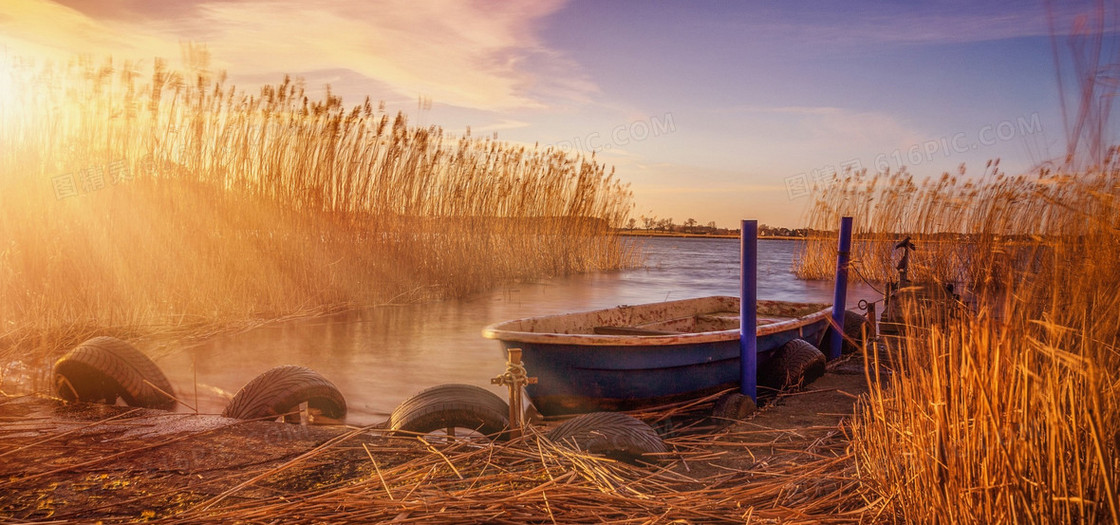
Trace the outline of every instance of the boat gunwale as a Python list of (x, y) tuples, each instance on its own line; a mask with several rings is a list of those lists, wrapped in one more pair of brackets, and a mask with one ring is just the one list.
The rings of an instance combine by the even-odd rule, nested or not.
[[(629, 305), (620, 305), (615, 307), (584, 311), (530, 317), (491, 324), (483, 329), (482, 336), (504, 342), (561, 345), (592, 346), (659, 346), (684, 345), (732, 341), (740, 338), (740, 329), (735, 329), (701, 332), (684, 332), (677, 334), (651, 335), (566, 334), (550, 332), (535, 332), (504, 330), (501, 326), (528, 321), (537, 321), (572, 315), (590, 314), (609, 311)], [(792, 301), (767, 301), (769, 302), (821, 307), (822, 308), (804, 316), (758, 326), (756, 336), (761, 337), (813, 324), (831, 316), (832, 306), (821, 303), (804, 303)], [(638, 306), (643, 306), (659, 303), (646, 303)], [(707, 298), (690, 299), (698, 300)]]

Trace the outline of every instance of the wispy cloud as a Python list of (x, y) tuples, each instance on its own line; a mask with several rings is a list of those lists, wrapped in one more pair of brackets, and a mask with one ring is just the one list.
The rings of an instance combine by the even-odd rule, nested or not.
[(738, 185), (704, 186), (687, 185), (671, 186), (660, 186), (644, 187), (640, 190), (646, 194), (708, 194), (716, 196), (722, 196), (732, 193), (744, 194), (754, 192), (773, 191), (786, 190), (785, 185), (777, 184), (742, 184)]
[(747, 113), (791, 114), (792, 115), (829, 115), (838, 114), (844, 112), (843, 108), (824, 106), (780, 106), (772, 107), (751, 105), (745, 106), (738, 106), (731, 108), (731, 111)]
[(886, 153), (928, 140), (928, 133), (908, 122), (899, 115), (887, 112), (830, 106), (781, 106), (741, 105), (729, 108), (722, 114), (733, 114), (744, 122), (734, 134), (743, 141), (736, 149), (748, 152), (743, 161), (745, 165), (761, 170), (783, 172), (805, 171), (851, 159), (862, 155)]
[[(215, 66), (246, 75), (283, 72), (292, 73), (336, 68), (350, 70), (388, 86), (400, 95), (412, 97), (422, 93), (438, 103), (476, 109), (503, 110), (541, 107), (541, 92), (551, 96), (585, 97), (595, 87), (566, 56), (545, 46), (535, 34), (540, 22), (563, 5), (559, 0), (490, 3), (449, 1), (417, 2), (412, 1), (309, 3), (302, 0), (271, 0), (168, 2), (140, 2), (128, 0), (107, 5), (75, 1), (72, 8), (44, 0), (10, 0), (0, 18), (0, 32), (18, 48), (145, 57), (178, 55), (180, 41), (193, 40), (207, 45), (216, 59)], [(538, 75), (551, 70), (568, 70), (562, 83), (547, 82)]]
[[(1028, 37), (1047, 37), (1051, 35), (1050, 16), (1054, 22), (1054, 29), (1061, 35), (1072, 31), (1076, 20), (1095, 11), (1094, 3), (1081, 0), (1052, 3), (1049, 8), (1042, 3), (1004, 2), (982, 2), (947, 0), (919, 3), (880, 1), (850, 2), (842, 9), (821, 9), (816, 3), (782, 3), (753, 7), (749, 19), (735, 19), (735, 23), (756, 42), (796, 42), (800, 49), (824, 50), (856, 46), (891, 44), (936, 44), (978, 42)], [(1120, 31), (1118, 20), (1108, 19), (1104, 27), (1109, 31)]]
[(498, 122), (474, 128), (475, 131), (482, 132), (493, 132), (505, 130), (523, 128), (531, 125), (527, 122), (510, 119), (504, 119)]
[(896, 116), (885, 113), (869, 111), (839, 111), (822, 114), (815, 114), (801, 125), (807, 140), (816, 147), (841, 151), (860, 151), (877, 148), (890, 150), (915, 144), (926, 138), (924, 134), (901, 121)]
[(42, 0), (7, 0), (4, 6), (4, 12), (0, 14), (0, 42), (9, 53), (54, 58), (67, 58), (79, 53), (86, 54), (110, 51), (126, 55), (154, 54), (165, 57), (173, 49), (175, 57), (179, 54), (178, 39), (166, 40), (154, 37), (150, 31), (129, 32), (124, 29), (119, 22), (113, 20), (105, 21), (91, 18), (78, 11), (62, 5)]

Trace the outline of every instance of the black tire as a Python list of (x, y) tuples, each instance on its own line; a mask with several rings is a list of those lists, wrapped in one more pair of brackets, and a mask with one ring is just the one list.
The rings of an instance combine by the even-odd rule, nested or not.
[(128, 406), (169, 410), (176, 405), (173, 388), (164, 374), (152, 360), (130, 344), (114, 337), (102, 336), (92, 338), (80, 344), (56, 362), (53, 369), (54, 392), (66, 401), (114, 403), (120, 397)]
[(794, 339), (779, 348), (759, 372), (759, 384), (774, 390), (784, 390), (801, 385), (808, 385), (825, 373), (826, 357), (820, 350), (802, 339)]
[(738, 392), (730, 392), (717, 399), (714, 405), (712, 414), (718, 425), (725, 426), (744, 419), (750, 415), (757, 411), (757, 405), (754, 400), (749, 397)]
[[(844, 335), (841, 350), (842, 354), (850, 354), (861, 350), (863, 345), (863, 327), (868, 324), (865, 316), (861, 315), (857, 312), (850, 310), (845, 310), (844, 315), (843, 331)], [(833, 332), (830, 326), (822, 340), (819, 348), (821, 352), (827, 355), (830, 350), (831, 340)]]
[(308, 408), (317, 410), (319, 414), (339, 421), (345, 417), (347, 410), (345, 398), (333, 383), (314, 370), (294, 365), (281, 365), (273, 368), (259, 375), (240, 389), (223, 412), (222, 416), (240, 419), (276, 418), (284, 414), (288, 422), (298, 422), (300, 417), (291, 413), (297, 410), (299, 405), (304, 402), (308, 402)]
[(849, 310), (845, 311), (844, 324), (844, 328), (845, 340), (842, 347), (842, 353), (853, 353), (862, 350), (865, 339), (864, 334), (865, 327), (869, 328), (867, 320), (865, 316), (853, 311)]
[(649, 425), (644, 422), (626, 414), (615, 412), (597, 412), (578, 416), (567, 421), (552, 430), (547, 437), (554, 443), (572, 446), (583, 451), (634, 464), (639, 461), (656, 462), (659, 458), (647, 454), (662, 454), (666, 452), (666, 446), (656, 431)]
[(508, 437), (507, 432), (509, 425), (509, 407), (506, 401), (489, 391), (476, 386), (464, 384), (443, 384), (426, 389), (406, 400), (393, 410), (388, 424), (391, 430), (425, 434), (451, 428), (469, 429), (495, 440), (503, 440)]

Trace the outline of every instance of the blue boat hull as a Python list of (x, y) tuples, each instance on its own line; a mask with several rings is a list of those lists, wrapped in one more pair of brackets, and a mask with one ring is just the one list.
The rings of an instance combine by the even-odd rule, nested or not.
[[(611, 344), (612, 337), (555, 334), (547, 341), (540, 338), (511, 336), (489, 328), (486, 336), (498, 339), (503, 349), (521, 348), (523, 361), (529, 374), (538, 378), (538, 382), (525, 388), (538, 411), (547, 416), (606, 410), (627, 410), (699, 397), (737, 386), (740, 375), (739, 365), (740, 357), (738, 330), (711, 332), (719, 337), (675, 337), (662, 333), (653, 337), (615, 336), (619, 344)], [(794, 339), (803, 339), (818, 347), (828, 326), (827, 312), (814, 312), (814, 317), (788, 323), (782, 330), (761, 330), (757, 337), (760, 368), (781, 346)]]

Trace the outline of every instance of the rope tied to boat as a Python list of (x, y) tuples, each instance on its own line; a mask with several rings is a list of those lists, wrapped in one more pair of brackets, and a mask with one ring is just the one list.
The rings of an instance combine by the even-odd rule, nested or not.
[(521, 437), (522, 419), (522, 390), (525, 385), (537, 383), (537, 377), (529, 377), (526, 369), (521, 361), (522, 349), (512, 348), (508, 350), (507, 368), (504, 373), (491, 379), (491, 384), (507, 386), (509, 391), (509, 411), (510, 433), (511, 438)]
[(520, 363), (507, 362), (507, 370), (502, 374), (490, 380), (492, 384), (507, 386), (513, 386), (518, 387), (536, 383), (536, 378), (530, 378), (524, 365)]

